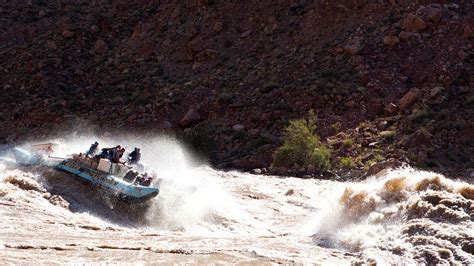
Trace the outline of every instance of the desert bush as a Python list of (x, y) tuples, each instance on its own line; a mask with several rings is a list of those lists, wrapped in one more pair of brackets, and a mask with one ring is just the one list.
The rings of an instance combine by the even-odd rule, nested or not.
[(354, 140), (353, 138), (349, 137), (343, 140), (343, 145), (346, 147), (351, 147), (353, 146), (355, 141)]
[(340, 160), (340, 164), (345, 168), (351, 168), (355, 167), (356, 164), (355, 163), (351, 157), (342, 157)]
[(290, 121), (284, 132), (282, 145), (277, 149), (273, 155), (273, 166), (282, 166), (291, 167), (296, 164), (300, 166), (305, 166), (313, 165), (317, 170), (322, 171), (327, 170), (330, 166), (330, 150), (322, 144), (318, 136), (314, 132), (316, 128), (316, 115), (311, 110), (308, 119), (299, 119)]

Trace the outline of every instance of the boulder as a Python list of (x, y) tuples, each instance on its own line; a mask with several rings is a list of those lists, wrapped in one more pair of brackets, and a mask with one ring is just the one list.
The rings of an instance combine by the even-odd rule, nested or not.
[(380, 130), (385, 130), (388, 126), (388, 122), (384, 120), (380, 121), (377, 124), (377, 128)]
[(245, 130), (245, 126), (240, 124), (237, 124), (233, 126), (232, 129), (236, 132), (241, 132)]
[(143, 24), (139, 23), (134, 27), (133, 32), (131, 38), (136, 39), (140, 38), (142, 31), (142, 25)]
[(240, 37), (243, 38), (247, 38), (245, 37), (251, 36), (249, 35), (253, 32), (250, 30), (246, 30), (248, 31), (243, 32)]
[(386, 169), (394, 168), (402, 166), (402, 162), (398, 161), (399, 160), (392, 158), (390, 158), (386, 160), (372, 165), (367, 172), (368, 177), (369, 176), (372, 176), (377, 174), (382, 171)]
[(468, 60), (470, 56), (470, 54), (469, 53), (462, 50), (460, 50), (457, 54), (460, 59), (464, 61), (464, 60)]
[(166, 121), (162, 122), (159, 126), (160, 130), (166, 131), (172, 129), (172, 125), (169, 121)]
[(356, 67), (360, 65), (363, 65), (365, 60), (363, 56), (358, 55), (354, 55), (356, 56), (352, 56), (349, 60), (349, 64), (350, 63), (352, 67)]
[(362, 50), (362, 46), (359, 44), (349, 44), (345, 46), (344, 46), (343, 50), (345, 54), (353, 56), (359, 54)]
[(108, 49), (108, 48), (107, 44), (102, 40), (100, 39), (96, 41), (94, 45), (94, 52), (98, 54), (104, 54)]
[(409, 13), (402, 19), (401, 24), (401, 28), (407, 31), (411, 32), (415, 32), (423, 30), (427, 28), (427, 25), (425, 21), (419, 16), (415, 14), (411, 13)]
[(357, 103), (353, 100), (352, 100), (345, 102), (344, 105), (349, 108), (353, 108), (357, 106)]
[(429, 96), (432, 98), (436, 97), (440, 92), (444, 90), (444, 88), (439, 86), (435, 87), (430, 91)]
[(49, 49), (52, 50), (57, 50), (58, 47), (57, 46), (55, 42), (53, 41), (48, 41), (47, 44)]
[(68, 30), (64, 30), (61, 34), (61, 36), (67, 39), (72, 38), (74, 36), (74, 32)]
[(412, 148), (416, 148), (429, 144), (431, 140), (432, 136), (426, 129), (418, 129), (411, 137), (411, 139), (409, 143), (409, 147)]
[(384, 112), (388, 115), (393, 115), (397, 114), (399, 109), (395, 104), (391, 103), (390, 103), (384, 108)]
[(474, 26), (470, 25), (465, 25), (463, 31), (463, 38), (473, 38), (474, 36)]
[(440, 22), (442, 16), (442, 12), (441, 9), (434, 7), (428, 7), (426, 11), (426, 16), (429, 21), (435, 24), (439, 23), (439, 20)]
[(179, 121), (179, 126), (183, 128), (186, 128), (197, 122), (201, 121), (202, 118), (198, 111), (195, 109), (193, 108), (189, 110), (188, 111), (185, 115), (182, 120)]
[(234, 98), (232, 94), (224, 92), (219, 95), (217, 99), (217, 103), (222, 104), (231, 104), (233, 102)]
[(398, 38), (402, 40), (407, 41), (411, 39), (416, 39), (420, 38), (420, 34), (411, 32), (403, 31), (399, 33)]
[(388, 35), (383, 38), (383, 43), (386, 45), (393, 46), (397, 45), (400, 41), (398, 37), (392, 35)]
[(419, 89), (413, 88), (401, 98), (399, 102), (400, 110), (400, 111), (404, 111), (405, 110), (415, 103), (418, 99), (420, 95), (421, 94)]
[(213, 31), (216, 33), (217, 33), (221, 32), (224, 26), (223, 23), (218, 21), (218, 22), (215, 23), (213, 27)]
[(252, 170), (253, 173), (258, 175), (262, 173), (262, 170), (260, 168), (256, 168)]

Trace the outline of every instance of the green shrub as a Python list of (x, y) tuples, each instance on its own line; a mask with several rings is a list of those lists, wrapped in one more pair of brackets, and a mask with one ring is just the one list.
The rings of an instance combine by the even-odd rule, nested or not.
[(273, 166), (282, 166), (291, 167), (295, 164), (306, 167), (312, 164), (317, 170), (322, 171), (327, 170), (330, 166), (330, 151), (320, 141), (318, 136), (314, 134), (316, 127), (316, 116), (313, 111), (310, 111), (308, 119), (291, 120), (289, 124), (285, 129), (283, 137), (283, 144), (277, 149), (273, 155)]
[(385, 130), (387, 131), (383, 131), (379, 133), (379, 136), (383, 138), (384, 141), (389, 142), (389, 143), (394, 141), (396, 133), (396, 131), (390, 130)]
[(337, 134), (341, 130), (342, 126), (340, 122), (337, 122), (335, 123), (330, 126), (333, 131)]
[(343, 167), (347, 168), (351, 168), (355, 166), (355, 164), (352, 158), (350, 157), (343, 157), (340, 159), (340, 163)]
[(350, 137), (346, 139), (344, 139), (343, 144), (345, 147), (351, 147), (354, 143), (354, 139)]

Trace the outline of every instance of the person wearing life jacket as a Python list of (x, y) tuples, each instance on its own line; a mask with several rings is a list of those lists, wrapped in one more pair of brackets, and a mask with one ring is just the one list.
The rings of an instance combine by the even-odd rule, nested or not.
[(134, 171), (128, 171), (124, 177), (123, 179), (128, 182), (131, 183), (132, 183), (139, 174), (138, 172)]
[(140, 185), (148, 187), (151, 185), (152, 181), (153, 178), (149, 176), (148, 177), (144, 177), (144, 178), (140, 180), (140, 182), (141, 180)]
[(109, 159), (111, 162), (117, 150), (121, 148), (121, 147), (119, 144), (118, 146), (111, 148), (103, 148), (101, 149), (101, 153), (95, 156), (94, 155), (94, 159)]
[(113, 153), (111, 161), (114, 163), (120, 163), (120, 160), (125, 152), (125, 148), (118, 148), (121, 146), (117, 146)]
[(128, 156), (128, 163), (131, 164), (138, 164), (141, 158), (140, 148), (135, 148)]
[(152, 182), (153, 178), (154, 177), (149, 176), (146, 172), (140, 176), (136, 177), (133, 183), (136, 185), (146, 186), (150, 186)]
[(93, 159), (97, 160), (101, 159), (105, 159), (109, 157), (108, 156), (110, 149), (108, 148), (102, 148), (100, 153), (94, 156)]
[(122, 146), (118, 145), (115, 147), (107, 149), (109, 150), (107, 156), (108, 154), (108, 159), (113, 162), (113, 161), (116, 156), (117, 152), (122, 148), (120, 147)]
[(87, 157), (92, 157), (96, 154), (98, 149), (99, 143), (96, 141), (97, 142), (93, 143), (86, 154)]

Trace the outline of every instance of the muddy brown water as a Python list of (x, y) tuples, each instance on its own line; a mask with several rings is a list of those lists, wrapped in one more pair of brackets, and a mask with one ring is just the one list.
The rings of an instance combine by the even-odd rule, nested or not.
[(177, 161), (171, 168), (158, 172), (173, 181), (162, 183), (160, 195), (145, 206), (136, 206), (118, 202), (101, 191), (82, 184), (66, 174), (52, 170), (0, 166), (0, 262), (14, 264), (38, 262), (44, 264), (83, 263), (122, 263), (259, 264), (337, 264), (378, 262), (383, 264), (418, 263), (474, 263), (474, 185), (465, 182), (450, 180), (439, 174), (406, 168), (387, 172), (360, 182), (342, 182), (323, 180), (261, 176), (237, 172), (221, 172), (205, 166), (180, 165)]

